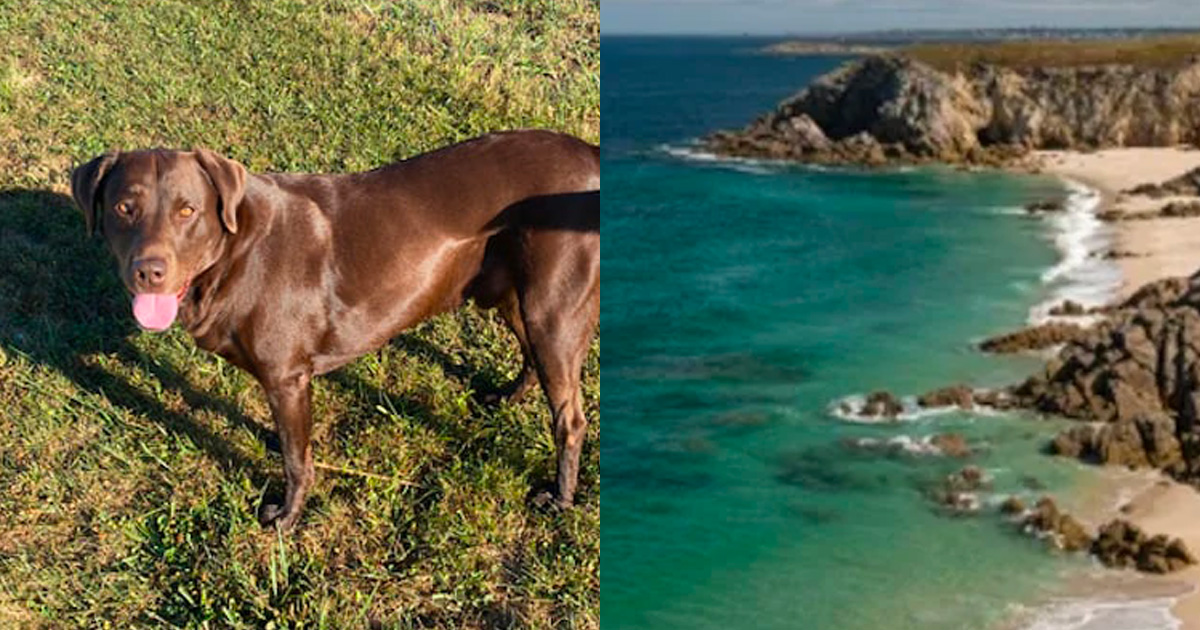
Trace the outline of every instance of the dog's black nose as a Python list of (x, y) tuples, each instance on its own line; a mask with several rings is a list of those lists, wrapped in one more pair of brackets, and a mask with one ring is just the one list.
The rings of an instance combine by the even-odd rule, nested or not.
[(135, 260), (132, 266), (135, 283), (138, 290), (153, 291), (161, 288), (166, 277), (167, 265), (165, 259), (154, 257)]

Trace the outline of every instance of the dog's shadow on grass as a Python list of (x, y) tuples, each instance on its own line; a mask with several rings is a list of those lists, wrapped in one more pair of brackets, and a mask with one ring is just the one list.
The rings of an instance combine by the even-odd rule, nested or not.
[[(127, 294), (114, 272), (112, 260), (99, 240), (86, 237), (83, 221), (69, 196), (48, 190), (0, 189), (0, 349), (48, 367), (69, 378), (81, 391), (102, 393), (112, 404), (155, 421), (172, 433), (183, 434), (212, 457), (225, 471), (242, 470), (259, 486), (268, 480), (260, 466), (225, 438), (181, 412), (170, 409), (162, 401), (103, 366), (107, 362), (91, 360), (98, 355), (108, 355), (146, 370), (168, 389), (178, 392), (191, 408), (211, 409), (266, 440), (274, 434), (241, 412), (236, 405), (196, 389), (179, 371), (155, 359), (128, 341), (137, 330), (130, 315)], [(54, 396), (55, 391), (34, 391), (33, 395)]]

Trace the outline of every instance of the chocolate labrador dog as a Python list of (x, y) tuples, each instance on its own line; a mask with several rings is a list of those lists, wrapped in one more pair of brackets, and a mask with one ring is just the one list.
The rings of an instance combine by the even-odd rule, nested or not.
[(178, 319), (202, 349), (214, 352), (253, 375), (264, 388), (280, 440), (286, 479), (284, 504), (262, 504), (259, 521), (286, 529), (295, 525), (314, 479), (311, 437), (311, 380), (377, 348), (408, 327), (474, 299), (479, 306), (497, 308), (520, 342), (525, 364), (509, 395), (519, 397), (539, 381), (548, 399), (557, 449), (557, 488), (536, 498), (563, 508), (572, 504), (586, 424), (580, 393), (581, 370), (599, 315), (600, 216), (598, 147), (563, 134), (532, 130), (491, 134), (366, 172), (350, 174), (253, 174), (241, 164), (210, 151), (146, 150), (103, 154), (72, 171), (72, 190), (90, 234), (99, 229), (116, 259), (121, 278), (132, 295), (132, 314), (143, 328), (159, 332)]

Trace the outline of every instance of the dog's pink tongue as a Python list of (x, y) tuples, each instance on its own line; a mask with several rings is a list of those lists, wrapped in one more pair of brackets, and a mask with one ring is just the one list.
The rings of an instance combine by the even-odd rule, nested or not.
[(174, 321), (178, 313), (179, 303), (177, 296), (169, 294), (154, 294), (142, 293), (135, 296), (133, 300), (132, 308), (134, 316), (140, 325), (145, 329), (152, 331), (161, 331), (167, 329)]

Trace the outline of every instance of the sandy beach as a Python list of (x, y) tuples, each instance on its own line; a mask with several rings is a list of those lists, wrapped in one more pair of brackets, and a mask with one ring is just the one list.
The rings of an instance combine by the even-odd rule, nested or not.
[[(1196, 201), (1192, 198), (1167, 197), (1156, 199), (1139, 195), (1127, 195), (1120, 192), (1145, 183), (1160, 183), (1200, 166), (1200, 150), (1175, 148), (1123, 148), (1084, 153), (1073, 151), (1038, 151), (1037, 159), (1043, 171), (1073, 179), (1099, 190), (1103, 197), (1100, 211), (1114, 210), (1129, 214), (1155, 212), (1167, 203), (1174, 201)], [(1200, 218), (1157, 218), (1116, 223), (1114, 250), (1133, 253), (1133, 257), (1125, 257), (1117, 260), (1123, 274), (1122, 298), (1148, 282), (1166, 277), (1190, 275), (1200, 268)]]
[[(1098, 468), (1096, 481), (1085, 488), (1079, 495), (1063, 498), (1063, 505), (1087, 527), (1093, 530), (1114, 519), (1120, 518), (1136, 524), (1149, 534), (1162, 534), (1182, 538), (1191, 550), (1200, 550), (1200, 493), (1193, 488), (1175, 481), (1157, 471), (1145, 470), (1134, 471), (1116, 468)], [(1200, 630), (1200, 566), (1194, 566), (1186, 570), (1162, 576), (1129, 571), (1100, 570), (1074, 578), (1064, 589), (1064, 596), (1069, 598), (1138, 601), (1149, 603), (1161, 597), (1170, 597), (1176, 600), (1170, 612), (1182, 622), (1182, 630)]]
[[(1128, 148), (1092, 152), (1042, 151), (1036, 155), (1042, 171), (1075, 180), (1101, 191), (1100, 212), (1152, 213), (1173, 200), (1195, 201), (1195, 198), (1151, 197), (1121, 193), (1142, 183), (1160, 183), (1200, 166), (1200, 150), (1165, 148)], [(1102, 470), (1097, 484), (1077, 500), (1078, 516), (1093, 528), (1115, 518), (1125, 518), (1152, 534), (1164, 533), (1182, 538), (1193, 552), (1200, 552), (1200, 492), (1157, 473)], [(1113, 249), (1134, 254), (1117, 260), (1122, 273), (1121, 298), (1128, 295), (1146, 283), (1166, 277), (1190, 275), (1200, 269), (1200, 218), (1156, 218), (1143, 220), (1115, 222)], [(1182, 596), (1172, 610), (1182, 621), (1184, 630), (1200, 630), (1200, 567), (1196, 567), (1168, 576), (1146, 576), (1138, 581), (1145, 587), (1191, 586), (1191, 594)]]

